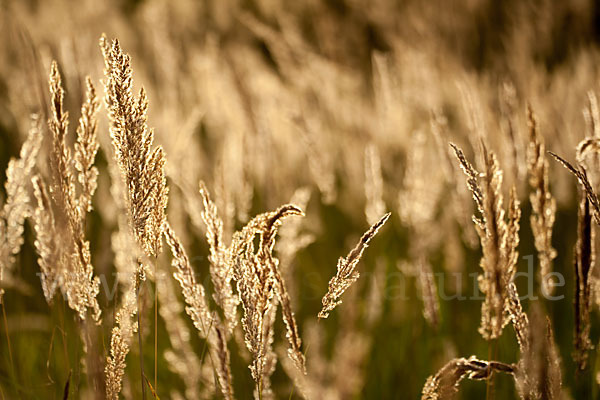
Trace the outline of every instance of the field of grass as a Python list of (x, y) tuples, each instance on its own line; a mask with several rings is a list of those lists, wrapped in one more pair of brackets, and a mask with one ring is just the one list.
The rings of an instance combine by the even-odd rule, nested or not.
[(600, 5), (591, 0), (545, 1), (440, 0), (408, 1), (157, 0), (0, 0), (0, 399), (425, 399), (600, 399), (600, 271), (594, 266), (600, 220), (600, 52)]

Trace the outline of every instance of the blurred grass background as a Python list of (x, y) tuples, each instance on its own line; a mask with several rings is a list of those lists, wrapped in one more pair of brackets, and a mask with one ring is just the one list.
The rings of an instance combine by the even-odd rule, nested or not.
[[(359, 266), (363, 276), (328, 320), (319, 323), (328, 375), (321, 377), (334, 393), (347, 375), (359, 374), (358, 386), (338, 398), (418, 399), (425, 379), (453, 357), (475, 355), (487, 360), (489, 347), (478, 333), (481, 301), (441, 300), (441, 324), (436, 331), (425, 322), (416, 278), (399, 270), (399, 261), (414, 262), (410, 249), (419, 238), (410, 223), (399, 218), (398, 194), (406, 190), (406, 171), (418, 131), (430, 138), (422, 148), (434, 162), (411, 173), (440, 192), (434, 197), (427, 256), (434, 272), (446, 275), (444, 293), (456, 294), (452, 272), (459, 272), (464, 296), (476, 290), (471, 274), (479, 272), (480, 246), (471, 247), (464, 238), (471, 225), (458, 223), (450, 193), (458, 190), (453, 181), (438, 177), (446, 170), (430, 137), (430, 111), (439, 110), (448, 117), (449, 140), (477, 145), (477, 132), (498, 152), (508, 182), (517, 184), (523, 205), (520, 256), (536, 255), (528, 222), (531, 211), (524, 175), (511, 172), (499, 94), (503, 82), (511, 82), (517, 91), (516, 123), (518, 140), (526, 144), (524, 103), (532, 102), (549, 149), (573, 159), (575, 145), (585, 133), (583, 114), (587, 90), (597, 90), (600, 30), (600, 2), (587, 0), (551, 1), (435, 0), (431, 1), (339, 0), (289, 2), (274, 0), (163, 1), (159, 0), (66, 1), (2, 0), (0, 4), (0, 182), (10, 158), (17, 156), (26, 131), (29, 112), (47, 113), (46, 75), (52, 58), (58, 60), (64, 73), (68, 107), (75, 118), (81, 100), (83, 76), (90, 74), (98, 83), (103, 66), (97, 42), (102, 33), (118, 38), (133, 59), (135, 85), (147, 88), (150, 101), (150, 125), (156, 127), (158, 143), (166, 146), (171, 197), (169, 214), (185, 237), (188, 252), (200, 279), (208, 285), (208, 249), (202, 232), (192, 220), (198, 178), (206, 180), (211, 191), (223, 184), (235, 206), (231, 224), (239, 229), (247, 218), (287, 202), (296, 188), (307, 185), (313, 191), (302, 230), (315, 235), (314, 242), (298, 253), (293, 263), (294, 308), (301, 327), (310, 367), (313, 349), (303, 329), (314, 323), (338, 257), (345, 255), (365, 229), (363, 156), (365, 144), (373, 142), (381, 154), (384, 200), (393, 217), (370, 246)], [(40, 287), (31, 226), (26, 225), (25, 242), (14, 270), (18, 285), (7, 290), (5, 302), (13, 359), (11, 364), (4, 326), (0, 338), (0, 386), (4, 398), (61, 398), (69, 373), (71, 398), (91, 397), (80, 360), (82, 349), (74, 316), (59, 296), (51, 308), (45, 303)], [(573, 249), (576, 239), (577, 183), (552, 162), (550, 188), (559, 201), (553, 241), (558, 254), (553, 267), (565, 277), (566, 284), (554, 293), (564, 299), (544, 302), (560, 350), (566, 398), (598, 398), (596, 348), (590, 352), (590, 368), (577, 377), (572, 359), (573, 315)], [(97, 163), (102, 176), (88, 228), (95, 268), (113, 286), (110, 235), (115, 229), (114, 207), (111, 203), (107, 167), (112, 155), (104, 116), (99, 131), (102, 146)], [(171, 372), (161, 353), (170, 346), (164, 325), (159, 325), (159, 396), (166, 399), (183, 390), (183, 381)], [(365, 355), (345, 364), (336, 359), (335, 346), (349, 328), (369, 342)], [(230, 346), (236, 397), (251, 398), (254, 384), (234, 342)], [(139, 356), (134, 344), (127, 360), (126, 397), (139, 398)], [(499, 343), (498, 360), (516, 363), (519, 350), (509, 325)], [(100, 293), (104, 316), (101, 349), (107, 349), (116, 301)], [(327, 202), (318, 175), (310, 167), (316, 158), (333, 177), (336, 200)], [(299, 396), (279, 364), (272, 380), (278, 397)], [(470, 125), (463, 86), (472, 94), (485, 127), (482, 134)], [(495, 398), (517, 398), (512, 380), (507, 376), (495, 377)], [(464, 381), (458, 398), (484, 399), (486, 383)], [(381, 315), (369, 325), (371, 285), (378, 287)], [(143, 358), (149, 371), (154, 357), (152, 340), (147, 338)], [(595, 308), (591, 338), (597, 344), (600, 335)], [(248, 184), (252, 202), (245, 208), (243, 187), (239, 182)], [(296, 118), (307, 122), (309, 136), (291, 122)], [(278, 320), (276, 343), (284, 343), (282, 322)], [(169, 259), (163, 255), (158, 267), (168, 273)], [(192, 336), (194, 347), (201, 355), (204, 343)], [(408, 194), (416, 204), (423, 202), (422, 193)], [(517, 279), (520, 293), (527, 293), (527, 282)], [(518, 271), (526, 271), (527, 261), (520, 257)], [(149, 332), (153, 310), (146, 309)], [(343, 350), (350, 354), (358, 350), (350, 346)], [(42, 158), (38, 169), (48, 168)]]

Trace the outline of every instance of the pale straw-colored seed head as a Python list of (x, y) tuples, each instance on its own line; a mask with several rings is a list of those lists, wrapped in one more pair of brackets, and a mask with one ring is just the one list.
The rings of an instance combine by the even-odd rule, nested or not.
[[(73, 161), (71, 149), (67, 139), (69, 122), (68, 113), (63, 107), (64, 91), (57, 63), (53, 62), (50, 69), (49, 86), (51, 101), (50, 117), (48, 123), (52, 138), (51, 168), (52, 172), (52, 191), (57, 217), (54, 221), (55, 230), (53, 236), (65, 232), (68, 236), (62, 240), (65, 244), (53, 247), (58, 253), (57, 258), (62, 266), (59, 273), (61, 289), (66, 296), (69, 307), (76, 311), (81, 320), (86, 320), (87, 310), (91, 311), (93, 319), (99, 324), (101, 311), (96, 297), (99, 293), (100, 281), (98, 277), (94, 277), (89, 241), (85, 238), (85, 221), (87, 212), (90, 208), (91, 200), (96, 183), (93, 168), (97, 146), (94, 131), (97, 108), (93, 86), (88, 86), (88, 100), (83, 107), (84, 112), (78, 133), (78, 141), (76, 149), (78, 163)], [(80, 184), (82, 197), (78, 197), (75, 170), (81, 166)], [(38, 226), (42, 229), (51, 225), (48, 220)], [(42, 197), (41, 185), (38, 181), (39, 193)], [(41, 246), (37, 250), (43, 250)]]
[(538, 253), (539, 263), (539, 277), (544, 293), (552, 294), (554, 288), (549, 279), (549, 275), (552, 271), (552, 262), (556, 255), (556, 251), (552, 246), (552, 229), (554, 224), (556, 208), (556, 203), (549, 190), (549, 164), (546, 155), (543, 139), (538, 131), (538, 125), (531, 106), (527, 107), (528, 122), (530, 133), (527, 161), (529, 183), (533, 191), (530, 196), (530, 200), (533, 212), (530, 218), (531, 228), (533, 232), (535, 246)]
[(356, 271), (356, 267), (369, 243), (378, 232), (381, 227), (385, 224), (392, 213), (387, 213), (378, 221), (370, 227), (368, 231), (364, 234), (356, 245), (345, 258), (339, 258), (336, 273), (329, 282), (329, 288), (322, 300), (323, 307), (317, 316), (320, 318), (327, 318), (332, 310), (342, 302), (339, 299), (344, 292), (359, 278), (360, 274)]
[(482, 307), (481, 323), (479, 331), (486, 340), (498, 338), (501, 334), (504, 327), (509, 321), (509, 314), (506, 308), (508, 301), (508, 286), (515, 274), (515, 268), (518, 257), (516, 249), (519, 243), (519, 222), (521, 213), (515, 187), (511, 188), (507, 210), (503, 207), (502, 182), (503, 175), (496, 157), (494, 153), (487, 150), (486, 145), (482, 146), (483, 158), (485, 169), (484, 174), (479, 174), (466, 159), (462, 151), (456, 146), (451, 144), (459, 161), (461, 167), (467, 176), (467, 185), (471, 192), (481, 216), (473, 218), (477, 232), (480, 238), (483, 256), (480, 262), (483, 272), (479, 277), (479, 286), (485, 297)]
[(162, 250), (162, 230), (166, 220), (165, 211), (168, 201), (168, 188), (166, 184), (165, 167), (166, 159), (161, 146), (153, 147), (154, 133), (147, 123), (148, 100), (145, 91), (141, 89), (138, 96), (134, 96), (132, 84), (132, 71), (130, 58), (121, 48), (119, 42), (115, 39), (110, 46), (104, 36), (100, 42), (105, 62), (105, 101), (110, 123), (110, 132), (117, 162), (127, 189), (126, 197), (131, 226), (137, 241), (148, 255), (157, 256)]
[(27, 138), (20, 151), (19, 158), (10, 160), (6, 172), (6, 181), (4, 185), (6, 193), (5, 203), (0, 211), (0, 302), (2, 302), (4, 276), (11, 268), (15, 260), (15, 256), (20, 250), (23, 243), (23, 225), (25, 220), (31, 213), (31, 207), (29, 203), (28, 188), (42, 140), (41, 123), (39, 116), (33, 114), (31, 118), (31, 124)]
[(467, 358), (459, 358), (452, 360), (445, 365), (434, 375), (428, 378), (422, 390), (422, 400), (440, 400), (451, 399), (458, 391), (458, 387), (461, 381), (466, 378), (473, 380), (487, 380), (491, 378), (495, 372), (500, 372), (510, 374), (514, 374), (516, 370), (514, 365), (491, 361), (486, 361), (478, 359), (474, 356)]
[[(235, 233), (229, 251), (229, 261), (233, 266), (234, 275), (243, 310), (242, 323), (246, 345), (254, 358), (250, 367), (253, 377), (257, 383), (257, 391), (261, 393), (269, 388), (263, 385), (267, 382), (264, 378), (269, 376), (274, 354), (271, 349), (273, 323), (269, 320), (274, 317), (277, 298), (282, 305), (283, 318), (287, 328), (287, 337), (290, 344), (289, 355), (299, 369), (304, 370), (304, 357), (300, 349), (301, 344), (286, 287), (278, 268), (278, 261), (272, 254), (278, 229), (285, 218), (294, 215), (303, 215), (303, 211), (293, 205), (284, 205), (275, 211), (259, 215), (251, 220), (243, 229)], [(255, 252), (254, 239), (257, 234), (259, 238), (258, 248)]]

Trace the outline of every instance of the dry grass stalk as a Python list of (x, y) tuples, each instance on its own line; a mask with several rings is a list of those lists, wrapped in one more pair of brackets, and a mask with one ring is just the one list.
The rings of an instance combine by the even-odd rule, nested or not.
[(135, 238), (148, 255), (156, 256), (162, 251), (162, 232), (166, 218), (165, 211), (168, 200), (168, 189), (164, 170), (166, 160), (162, 147), (158, 146), (153, 149), (154, 131), (148, 127), (147, 119), (148, 100), (143, 87), (137, 97), (133, 95), (131, 61), (129, 56), (123, 52), (117, 39), (110, 46), (104, 35), (100, 41), (105, 63), (105, 101), (110, 122), (110, 132), (117, 162), (127, 189), (126, 194), (129, 216)]
[(508, 286), (507, 310), (514, 328), (521, 354), (525, 354), (529, 348), (529, 322), (527, 314), (524, 313), (515, 284), (512, 281)]
[(142, 263), (138, 263), (137, 271), (131, 276), (128, 287), (124, 295), (121, 306), (115, 317), (115, 325), (112, 330), (110, 346), (110, 358), (108, 356), (105, 368), (106, 384), (106, 398), (113, 400), (118, 399), (122, 388), (122, 382), (125, 371), (126, 363), (126, 357), (130, 349), (130, 343), (134, 333), (138, 331), (139, 327), (135, 317), (138, 312), (138, 297), (141, 283), (146, 280), (146, 268)]
[(90, 202), (96, 187), (96, 174), (93, 164), (98, 146), (95, 138), (96, 115), (98, 108), (94, 87), (88, 79), (87, 99), (82, 108), (82, 116), (77, 133), (78, 146), (76, 148), (77, 158), (75, 167), (80, 171), (81, 193), (78, 198), (75, 181), (73, 160), (66, 139), (68, 132), (68, 113), (63, 108), (64, 91), (57, 64), (52, 62), (49, 81), (51, 100), (51, 118), (47, 121), (53, 136), (52, 164), (54, 168), (54, 192), (59, 211), (66, 219), (69, 233), (67, 270), (63, 272), (61, 282), (67, 297), (69, 307), (76, 311), (81, 319), (84, 321), (88, 308), (92, 310), (92, 318), (99, 323), (101, 311), (96, 297), (99, 292), (100, 281), (93, 274), (89, 241), (85, 239), (85, 222), (87, 212), (91, 206)]
[(515, 187), (511, 187), (508, 209), (508, 219), (506, 219), (501, 190), (502, 182), (502, 172), (499, 168), (495, 155), (483, 146), (483, 155), (486, 170), (482, 178), (483, 188), (478, 181), (478, 174), (458, 147), (452, 145), (462, 168), (467, 176), (467, 184), (472, 193), (478, 208), (482, 214), (480, 218), (473, 217), (482, 246), (483, 256), (480, 264), (483, 270), (483, 275), (479, 277), (479, 285), (482, 291), (486, 295), (482, 307), (482, 319), (479, 331), (486, 340), (499, 338), (504, 327), (510, 320), (505, 306), (508, 298), (508, 286), (514, 277), (515, 267), (518, 257), (516, 249), (519, 243), (519, 221), (521, 213)]
[(201, 215), (206, 227), (206, 236), (210, 249), (209, 257), (211, 278), (214, 288), (214, 292), (213, 297), (216, 303), (223, 311), (224, 319), (228, 336), (231, 334), (237, 323), (237, 307), (239, 303), (239, 298), (233, 291), (231, 281), (233, 277), (233, 269), (231, 263), (227, 263), (227, 249), (223, 241), (223, 222), (219, 216), (216, 204), (212, 201), (208, 192), (203, 182), (200, 182), (200, 193), (202, 197), (204, 206), (204, 210)]
[(422, 390), (422, 400), (437, 400), (452, 399), (458, 391), (458, 387), (461, 381), (465, 378), (473, 380), (489, 380), (495, 372), (501, 372), (510, 374), (514, 374), (516, 369), (514, 365), (493, 361), (486, 361), (477, 359), (474, 355), (468, 358), (458, 358), (449, 362), (438, 371), (435, 375), (428, 378)]
[(61, 252), (60, 251), (61, 246), (56, 235), (56, 226), (50, 196), (49, 198), (48, 190), (43, 180), (38, 176), (34, 176), (32, 180), (34, 188), (34, 193), (37, 203), (33, 216), (34, 226), (36, 233), (35, 247), (38, 254), (38, 261), (41, 271), (41, 280), (42, 288), (46, 301), (50, 304), (58, 287), (61, 274), (60, 265), (64, 264), (64, 260), (59, 260)]
[(209, 356), (214, 367), (222, 395), (227, 399), (233, 398), (232, 380), (229, 365), (229, 354), (225, 341), (222, 337), (225, 332), (217, 315), (211, 313), (207, 303), (203, 286), (197, 282), (192, 266), (180, 240), (166, 221), (163, 230), (165, 237), (173, 255), (172, 265), (175, 270), (173, 275), (180, 285), (186, 305), (185, 309), (199, 333), (208, 343)]
[[(300, 209), (292, 205), (286, 205), (273, 212), (262, 214), (254, 218), (240, 231), (235, 233), (230, 248), (230, 261), (233, 265), (235, 278), (243, 309), (242, 326), (244, 330), (246, 346), (253, 356), (253, 361), (250, 367), (254, 379), (257, 383), (258, 394), (262, 396), (263, 385), (262, 378), (267, 366), (268, 356), (272, 334), (272, 324), (269, 320), (268, 316), (274, 317), (274, 297), (277, 296), (282, 304), (283, 316), (287, 329), (287, 337), (290, 344), (289, 355), (299, 369), (304, 370), (304, 357), (300, 349), (301, 343), (283, 280), (278, 270), (278, 260), (272, 256), (272, 252), (277, 231), (284, 218), (294, 215), (304, 215)], [(254, 246), (254, 237), (259, 235), (259, 246), (256, 252)]]
[(550, 154), (577, 178), (593, 210), (593, 216), (596, 223), (600, 225), (600, 202), (597, 195), (594, 190), (588, 178), (586, 169), (582, 166), (578, 164), (577, 168), (567, 161), (553, 152), (549, 152)]
[(575, 251), (575, 293), (574, 308), (575, 319), (574, 348), (573, 357), (580, 371), (586, 368), (588, 353), (592, 346), (589, 336), (590, 334), (590, 315), (592, 303), (591, 289), (592, 281), (592, 277), (595, 261), (594, 237), (595, 233), (592, 224), (592, 218), (590, 211), (589, 203), (586, 197), (583, 197), (579, 208), (578, 221), (578, 238)]
[[(115, 39), (110, 46), (104, 34), (99, 41), (105, 63), (105, 101), (110, 124), (110, 133), (117, 163), (126, 189), (125, 193), (130, 227), (137, 242), (148, 256), (158, 257), (162, 250), (162, 238), (166, 217), (165, 211), (168, 201), (168, 188), (166, 183), (165, 166), (166, 160), (162, 147), (158, 146), (153, 149), (154, 131), (147, 126), (148, 99), (143, 87), (137, 97), (133, 94), (132, 70), (130, 57), (122, 51), (119, 42)], [(156, 358), (158, 346), (157, 320), (158, 316), (158, 291), (155, 295), (154, 316), (155, 324), (154, 345), (155, 355), (154, 375), (155, 387), (157, 378), (157, 367)], [(143, 393), (145, 387), (142, 381)]]
[(175, 271), (173, 275), (180, 285), (185, 302), (187, 305), (185, 309), (187, 314), (190, 316), (194, 325), (203, 338), (207, 338), (214, 321), (206, 300), (205, 293), (203, 286), (196, 281), (196, 277), (187, 255), (180, 240), (167, 222), (165, 222), (164, 230), (165, 238), (173, 253), (172, 265)]
[(359, 278), (360, 274), (356, 271), (356, 267), (369, 243), (379, 230), (387, 221), (392, 213), (386, 213), (379, 221), (372, 225), (346, 257), (338, 260), (336, 275), (334, 275), (329, 282), (329, 288), (322, 300), (323, 307), (318, 316), (319, 319), (328, 317), (330, 312), (337, 306), (343, 302), (339, 299), (344, 292)]
[(29, 203), (28, 185), (42, 141), (41, 124), (38, 115), (32, 115), (28, 136), (20, 151), (19, 159), (10, 159), (6, 173), (7, 179), (5, 183), (6, 199), (0, 214), (0, 303), (2, 300), (4, 291), (3, 286), (4, 275), (9, 271), (15, 260), (15, 256), (19, 253), (23, 242), (23, 226), (25, 218), (31, 214)]
[(53, 168), (53, 189), (56, 189), (53, 194), (57, 199), (59, 206), (59, 211), (62, 212), (67, 219), (69, 225), (74, 223), (77, 224), (79, 218), (76, 214), (75, 193), (75, 181), (71, 167), (72, 161), (71, 156), (71, 152), (66, 141), (69, 121), (67, 111), (63, 110), (63, 105), (64, 91), (62, 85), (62, 80), (59, 72), (57, 63), (54, 61), (51, 66), (49, 81), (51, 101), (51, 111), (48, 123), (49, 128), (52, 134), (52, 143), (53, 151), (51, 155)]
[(99, 108), (99, 102), (97, 98), (95, 89), (90, 78), (86, 77), (86, 100), (83, 104), (81, 110), (81, 115), (77, 129), (77, 141), (75, 144), (75, 151), (74, 164), (75, 168), (78, 172), (78, 180), (82, 187), (81, 193), (78, 201), (78, 205), (81, 213), (88, 212), (92, 210), (92, 197), (97, 187), (97, 180), (98, 172), (97, 168), (93, 165), (99, 145), (97, 138), (97, 127), (98, 129), (97, 115)]
[(561, 375), (559, 354), (555, 344), (550, 322), (548, 318), (544, 316), (539, 307), (535, 305), (531, 313), (531, 322), (528, 334), (528, 341), (529, 345), (519, 361), (515, 375), (515, 380), (519, 397), (524, 400), (550, 399), (560, 399), (562, 380)]
[(539, 133), (536, 119), (532, 109), (528, 105), (527, 112), (530, 137), (527, 157), (528, 163), (529, 184), (534, 192), (529, 196), (532, 207), (532, 213), (530, 221), (540, 265), (540, 277), (543, 293), (549, 294), (553, 293), (554, 287), (549, 280), (549, 275), (552, 271), (552, 262), (556, 255), (556, 251), (552, 246), (552, 229), (555, 221), (556, 203), (549, 190), (549, 179), (548, 175), (549, 165), (545, 153), (545, 146), (542, 138)]
[(365, 150), (365, 185), (364, 185), (366, 200), (365, 213), (368, 223), (371, 225), (377, 222), (381, 215), (385, 213), (385, 204), (383, 200), (383, 180), (381, 168), (381, 161), (377, 147), (373, 144), (369, 144)]
[[(479, 185), (479, 180), (480, 174), (466, 158), (462, 150), (452, 143), (450, 145), (454, 151), (456, 156), (459, 160), (460, 166), (467, 178), (467, 187), (471, 192), (478, 210), (482, 217), (485, 218), (485, 214), (483, 208), (483, 193)], [(484, 220), (474, 217), (473, 216), (473, 221), (482, 228), (484, 228)]]

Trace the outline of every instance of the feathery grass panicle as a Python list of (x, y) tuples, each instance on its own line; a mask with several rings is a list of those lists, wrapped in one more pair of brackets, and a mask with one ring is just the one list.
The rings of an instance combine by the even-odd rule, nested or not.
[(180, 285), (186, 305), (185, 309), (202, 338), (207, 339), (209, 355), (217, 376), (222, 395), (227, 399), (233, 398), (232, 380), (229, 367), (229, 353), (223, 336), (225, 331), (217, 314), (212, 314), (207, 303), (204, 288), (197, 280), (189, 259), (181, 242), (167, 221), (163, 229), (166, 241), (170, 248), (173, 255), (172, 265), (175, 270), (173, 275)]
[(555, 159), (577, 178), (593, 210), (593, 217), (596, 223), (600, 225), (600, 202), (597, 195), (594, 190), (588, 178), (587, 171), (584, 166), (578, 165), (577, 168), (567, 161), (553, 152), (549, 152)]
[(50, 117), (48, 120), (48, 125), (52, 135), (52, 155), (51, 153), (53, 172), (53, 184), (51, 192), (58, 203), (58, 211), (64, 216), (73, 236), (75, 236), (81, 228), (81, 217), (78, 212), (76, 194), (75, 180), (72, 167), (73, 163), (72, 155), (67, 140), (69, 121), (69, 115), (68, 111), (64, 110), (63, 102), (64, 98), (64, 90), (62, 84), (62, 79), (56, 61), (52, 61), (49, 78), (49, 86), (51, 101)]
[(516, 270), (516, 266), (518, 259), (518, 255), (517, 248), (520, 242), (519, 234), (521, 213), (520, 204), (517, 193), (516, 187), (513, 185), (509, 191), (508, 218), (506, 232), (506, 238), (504, 243), (505, 247), (505, 268), (506, 274), (505, 283), (506, 285), (513, 280)]
[(502, 207), (501, 182), (501, 173), (493, 154), (487, 155), (484, 151), (487, 161), (485, 180), (485, 194), (484, 209), (487, 213), (486, 220), (486, 230), (479, 233), (482, 244), (483, 252), (481, 263), (484, 273), (480, 280), (481, 289), (486, 295), (482, 308), (482, 323), (479, 331), (485, 339), (494, 339), (500, 337), (503, 327), (510, 321), (505, 306), (508, 296), (507, 287), (514, 277), (516, 263), (518, 259), (517, 247), (519, 243), (519, 222), (521, 213), (514, 186), (511, 188), (508, 209), (508, 223), (504, 218), (504, 211)]
[(81, 185), (82, 189), (77, 203), (78, 205), (81, 218), (92, 209), (92, 197), (97, 187), (97, 181), (98, 171), (94, 164), (95, 159), (99, 146), (97, 139), (97, 130), (98, 126), (97, 115), (100, 105), (96, 95), (96, 91), (90, 78), (86, 77), (86, 99), (81, 108), (81, 115), (77, 129), (77, 141), (75, 144), (74, 167), (78, 172), (78, 180)]
[[(63, 109), (64, 90), (57, 63), (53, 62), (50, 69), (49, 84), (51, 100), (51, 112), (48, 125), (53, 137), (52, 165), (54, 166), (53, 183), (57, 197), (58, 209), (67, 220), (69, 235), (67, 254), (67, 269), (63, 272), (61, 282), (68, 301), (69, 307), (77, 312), (81, 320), (85, 320), (87, 310), (91, 309), (93, 319), (99, 324), (101, 312), (96, 296), (99, 292), (100, 282), (99, 278), (94, 276), (94, 271), (91, 261), (90, 244), (85, 237), (85, 219), (89, 203), (83, 208), (79, 207), (75, 182), (71, 152), (66, 139), (68, 132), (68, 112)], [(81, 157), (86, 159), (86, 168), (92, 168), (97, 147), (94, 134), (84, 140), (85, 132), (81, 131), (80, 138), (89, 145), (80, 149)], [(88, 181), (88, 175), (82, 175), (82, 193), (91, 199), (95, 185), (95, 177)], [(94, 107), (90, 106), (89, 120), (80, 124), (92, 126), (96, 124)], [(93, 97), (93, 88), (91, 94), (88, 90), (88, 96)]]
[(461, 381), (466, 378), (473, 380), (487, 380), (491, 378), (494, 373), (499, 372), (510, 374), (514, 374), (516, 369), (514, 365), (493, 361), (486, 361), (478, 359), (474, 356), (467, 358), (459, 358), (452, 360), (445, 365), (434, 375), (428, 378), (422, 390), (422, 400), (440, 400), (451, 399), (458, 391), (458, 387)]
[(331, 311), (342, 302), (339, 297), (359, 278), (360, 274), (356, 271), (356, 267), (364, 251), (373, 237), (377, 234), (379, 230), (387, 221), (392, 213), (386, 213), (379, 221), (372, 225), (346, 257), (338, 260), (336, 276), (335, 274), (329, 282), (329, 288), (322, 300), (323, 307), (318, 316), (319, 319), (328, 317)]
[(371, 143), (365, 148), (365, 183), (364, 187), (366, 199), (365, 213), (368, 223), (371, 225), (377, 222), (381, 215), (385, 213), (385, 204), (383, 200), (383, 180), (381, 168), (381, 162), (378, 150), (375, 144)]
[(483, 193), (479, 183), (480, 174), (466, 158), (462, 150), (452, 143), (450, 145), (454, 151), (457, 158), (459, 160), (460, 166), (467, 178), (467, 185), (472, 194), (474, 200), (482, 219), (473, 216), (473, 220), (478, 227), (484, 229), (485, 215), (483, 208)]
[[(252, 219), (242, 230), (235, 233), (229, 251), (230, 262), (233, 264), (234, 274), (243, 309), (242, 323), (246, 346), (253, 356), (253, 360), (250, 369), (253, 377), (257, 384), (258, 394), (262, 396), (263, 384), (262, 378), (268, 366), (268, 358), (272, 333), (272, 326), (267, 317), (273, 313), (276, 305), (274, 301), (275, 296), (281, 299), (283, 308), (289, 307), (289, 298), (282, 279), (277, 268), (277, 262), (272, 253), (278, 228), (286, 217), (294, 215), (303, 215), (302, 210), (292, 205), (284, 205), (275, 211), (259, 215)], [(303, 368), (304, 361), (300, 348), (300, 341), (291, 309), (283, 310), (283, 316), (287, 328), (292, 360)], [(259, 238), (259, 247), (255, 252), (254, 239), (257, 234)]]
[(227, 262), (227, 250), (223, 240), (223, 222), (219, 216), (216, 204), (211, 199), (209, 193), (205, 186), (204, 182), (200, 182), (200, 193), (202, 197), (204, 206), (204, 210), (201, 215), (206, 227), (206, 236), (210, 249), (209, 259), (210, 263), (210, 274), (214, 289), (213, 297), (216, 303), (223, 311), (224, 319), (227, 335), (230, 336), (237, 323), (237, 307), (239, 303), (239, 297), (233, 291), (231, 281), (233, 278), (233, 268), (231, 264)]
[(41, 271), (41, 283), (44, 296), (48, 304), (51, 304), (53, 298), (59, 283), (59, 278), (61, 275), (60, 249), (60, 245), (57, 241), (59, 237), (56, 234), (56, 226), (51, 202), (46, 185), (42, 179), (37, 175), (32, 178), (34, 190), (34, 194), (37, 201), (37, 205), (33, 214), (34, 227), (36, 234), (36, 238), (34, 243), (38, 256), (38, 261)]
[(130, 343), (134, 333), (138, 331), (139, 327), (135, 318), (138, 311), (138, 295), (141, 283), (146, 280), (146, 268), (144, 264), (139, 262), (136, 272), (131, 277), (124, 295), (121, 306), (115, 317), (115, 325), (112, 330), (110, 345), (110, 356), (107, 357), (105, 369), (106, 385), (106, 398), (113, 400), (117, 400), (121, 391), (123, 377), (125, 373), (126, 361), (126, 357), (130, 349)]
[(185, 309), (187, 314), (190, 316), (194, 325), (204, 339), (208, 337), (213, 321), (213, 317), (206, 302), (205, 291), (202, 285), (197, 283), (195, 274), (181, 242), (167, 221), (162, 231), (164, 231), (165, 238), (173, 254), (172, 265), (175, 271), (173, 275), (180, 285), (184, 299), (187, 305)]
[(505, 216), (505, 211), (503, 207), (502, 182), (502, 172), (499, 167), (495, 154), (483, 146), (483, 155), (485, 167), (485, 172), (481, 178), (482, 184), (478, 182), (478, 174), (464, 156), (463, 152), (457, 147), (451, 144), (455, 151), (461, 167), (467, 176), (467, 184), (481, 213), (481, 219), (473, 217), (481, 243), (483, 255), (480, 264), (484, 272), (479, 278), (480, 289), (485, 295), (485, 299), (482, 305), (482, 319), (479, 331), (486, 340), (498, 338), (501, 334), (504, 327), (509, 321), (509, 315), (506, 309), (509, 282), (513, 279), (518, 255), (516, 249), (519, 243), (519, 222), (521, 213), (514, 185), (511, 189), (508, 210), (508, 222)]
[(552, 247), (552, 229), (555, 221), (556, 203), (549, 190), (549, 164), (545, 152), (545, 146), (542, 138), (539, 133), (536, 118), (530, 105), (527, 106), (527, 113), (530, 136), (527, 157), (527, 163), (529, 179), (529, 183), (533, 191), (530, 195), (530, 200), (532, 207), (532, 214), (530, 218), (531, 227), (540, 265), (539, 275), (543, 293), (552, 294), (555, 287), (549, 281), (549, 275), (552, 271), (552, 263), (557, 251)]
[(592, 347), (590, 339), (590, 315), (592, 304), (591, 288), (593, 272), (595, 261), (595, 231), (592, 222), (592, 217), (590, 211), (589, 202), (584, 195), (580, 203), (578, 218), (578, 237), (575, 252), (575, 269), (574, 274), (575, 278), (574, 311), (575, 318), (574, 335), (574, 346), (573, 357), (579, 370), (584, 370), (586, 366), (588, 357), (588, 352)]
[(49, 84), (51, 100), (51, 111), (48, 123), (49, 128), (52, 134), (52, 140), (53, 150), (51, 155), (52, 159), (53, 173), (53, 187), (56, 189), (53, 194), (57, 197), (57, 201), (59, 205), (59, 209), (67, 218), (67, 220), (72, 229), (77, 228), (70, 225), (79, 223), (79, 216), (75, 214), (77, 208), (75, 202), (75, 184), (73, 174), (71, 167), (72, 162), (70, 149), (66, 141), (69, 121), (68, 116), (68, 112), (63, 109), (64, 90), (62, 86), (62, 79), (56, 61), (52, 61), (49, 79)]
[(110, 123), (110, 132), (117, 162), (127, 189), (126, 195), (130, 220), (134, 235), (139, 244), (149, 256), (157, 256), (162, 250), (162, 231), (166, 221), (165, 210), (168, 200), (168, 190), (164, 168), (166, 159), (161, 145), (153, 148), (154, 132), (148, 127), (147, 120), (148, 99), (143, 87), (137, 97), (133, 95), (131, 61), (129, 55), (123, 52), (118, 41), (114, 40), (110, 46), (105, 36), (99, 39), (105, 62), (105, 100)]
[(515, 333), (521, 354), (525, 354), (529, 348), (529, 322), (527, 314), (523, 311), (522, 306), (516, 286), (513, 282), (509, 282), (508, 288), (507, 311), (510, 317)]
[(5, 183), (6, 197), (5, 202), (0, 212), (0, 304), (2, 300), (4, 291), (3, 284), (4, 275), (10, 270), (15, 260), (15, 256), (20, 250), (23, 243), (23, 225), (25, 220), (31, 213), (31, 208), (29, 204), (28, 186), (41, 144), (42, 138), (40, 117), (34, 114), (31, 118), (31, 125), (29, 129), (28, 136), (20, 151), (19, 158), (10, 160), (6, 171), (7, 179)]

